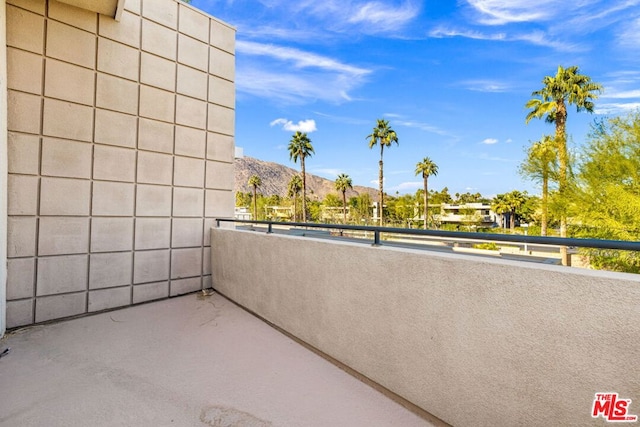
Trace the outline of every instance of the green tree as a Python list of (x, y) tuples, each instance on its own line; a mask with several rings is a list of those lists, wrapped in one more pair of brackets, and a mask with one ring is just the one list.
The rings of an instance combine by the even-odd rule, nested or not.
[(555, 181), (557, 178), (558, 164), (557, 145), (554, 139), (550, 135), (545, 135), (542, 139), (533, 143), (526, 151), (526, 157), (520, 166), (519, 171), (522, 176), (542, 184), (541, 216), (541, 235), (546, 237), (547, 233), (548, 217), (549, 195), (549, 180)]
[[(567, 197), (569, 173), (570, 168), (566, 132), (567, 109), (568, 105), (575, 105), (578, 112), (582, 111), (593, 112), (594, 108), (593, 100), (597, 98), (602, 89), (601, 85), (591, 81), (590, 77), (579, 73), (579, 69), (576, 65), (566, 68), (559, 66), (555, 76), (545, 76), (542, 81), (544, 86), (539, 90), (532, 92), (533, 98), (526, 103), (526, 108), (531, 110), (526, 117), (526, 123), (535, 118), (544, 118), (546, 122), (555, 124), (555, 141), (557, 145), (558, 159), (558, 190), (561, 201)], [(560, 217), (560, 237), (567, 237), (567, 216), (565, 210)], [(568, 260), (566, 247), (561, 247), (562, 262), (565, 266)]]
[(356, 217), (360, 221), (364, 220), (367, 224), (371, 215), (371, 206), (372, 204), (371, 197), (368, 193), (364, 192), (357, 196), (351, 197), (349, 200), (350, 206), (353, 208), (352, 213), (352, 217)]
[(448, 187), (444, 187), (440, 192), (431, 190), (430, 199), (432, 203), (433, 204), (435, 204), (452, 203), (453, 199), (449, 193)]
[(248, 185), (252, 187), (253, 187), (253, 208), (254, 220), (257, 220), (258, 216), (257, 211), (257, 188), (262, 185), (262, 182), (260, 177), (256, 175), (252, 175), (249, 179), (248, 181)]
[(502, 194), (498, 194), (493, 200), (491, 204), (491, 209), (495, 212), (502, 215), (509, 212), (510, 222), (510, 229), (512, 233), (515, 228), (515, 220), (520, 210), (525, 204), (527, 200), (527, 193), (522, 193), (517, 190), (511, 191), (513, 192)]
[(438, 171), (438, 167), (436, 163), (432, 161), (429, 157), (425, 157), (422, 161), (417, 163), (416, 166), (415, 175), (421, 175), (423, 179), (424, 193), (424, 229), (428, 228), (428, 185), (428, 180), (429, 176), (433, 176), (437, 175)]
[[(577, 175), (577, 184), (573, 200), (575, 209), (572, 214), (580, 225), (575, 232), (580, 237), (640, 241), (640, 110), (624, 116), (608, 118), (593, 124), (581, 157), (580, 171)], [(640, 256), (638, 252), (593, 249), (585, 251), (594, 267), (618, 271), (640, 273)]]
[(383, 151), (385, 146), (390, 147), (394, 143), (399, 144), (396, 132), (389, 126), (389, 121), (382, 119), (377, 119), (376, 127), (374, 127), (372, 133), (366, 137), (369, 141), (369, 147), (370, 149), (379, 144), (380, 148), (379, 175), (379, 221), (381, 227), (384, 223), (383, 214), (384, 205), (383, 174)]
[(238, 207), (248, 207), (250, 206), (252, 197), (251, 198), (251, 193), (246, 193), (239, 191), (237, 191), (235, 197), (236, 201), (235, 205)]
[(299, 158), (301, 166), (302, 188), (302, 212), (303, 222), (307, 221), (306, 189), (305, 159), (314, 153), (314, 149), (306, 133), (304, 133), (297, 131), (293, 136), (288, 147), (290, 158), (296, 164)]
[(346, 199), (346, 191), (353, 188), (351, 179), (348, 175), (344, 174), (339, 174), (335, 182), (335, 189), (342, 193), (343, 211), (343, 223), (347, 224), (346, 223), (346, 211), (347, 213), (346, 206), (347, 206)]
[(342, 205), (342, 203), (339, 196), (333, 193), (328, 193), (325, 197), (322, 203), (325, 207), (338, 207)]
[(302, 188), (303, 183), (299, 175), (294, 175), (291, 179), (288, 184), (288, 191), (287, 196), (293, 199), (294, 212), (293, 217), (293, 222), (297, 221), (297, 202), (298, 196)]

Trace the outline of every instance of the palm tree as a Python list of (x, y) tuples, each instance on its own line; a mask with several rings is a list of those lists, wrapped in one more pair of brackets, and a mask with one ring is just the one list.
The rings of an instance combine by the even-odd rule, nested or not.
[(557, 148), (555, 140), (550, 135), (544, 135), (542, 139), (533, 143), (527, 150), (527, 157), (520, 166), (520, 173), (524, 176), (536, 181), (541, 182), (542, 186), (541, 221), (541, 236), (547, 236), (548, 213), (549, 179), (557, 179)]
[(294, 212), (293, 217), (294, 223), (297, 219), (297, 198), (302, 188), (302, 181), (299, 175), (294, 175), (289, 182), (288, 187), (288, 197), (293, 197), (294, 207)]
[(253, 187), (253, 206), (254, 220), (258, 220), (257, 211), (257, 188), (262, 185), (262, 182), (260, 177), (256, 175), (252, 175), (249, 179), (248, 181), (248, 185)]
[(510, 216), (510, 229), (513, 234), (515, 227), (515, 219), (517, 214), (520, 209), (525, 203), (527, 199), (526, 195), (517, 190), (513, 191), (505, 195), (505, 200), (509, 208)]
[[(506, 194), (499, 194), (494, 197), (491, 204), (491, 208), (495, 213), (500, 214), (502, 218), (504, 218), (503, 215), (510, 212), (510, 206), (506, 198)], [(501, 220), (501, 225), (503, 228), (505, 227), (503, 219)]]
[[(525, 106), (531, 110), (526, 117), (526, 123), (535, 118), (545, 118), (546, 122), (555, 124), (555, 140), (557, 144), (559, 165), (558, 176), (558, 191), (562, 200), (565, 198), (568, 185), (569, 158), (567, 149), (566, 134), (567, 105), (575, 105), (578, 112), (582, 111), (593, 112), (595, 104), (591, 101), (597, 98), (602, 89), (601, 85), (591, 81), (590, 77), (580, 74), (577, 65), (566, 68), (559, 66), (555, 76), (545, 76), (542, 81), (544, 85), (542, 89), (532, 92), (532, 96), (537, 97), (528, 101)], [(566, 213), (562, 212), (560, 216), (560, 237), (567, 237), (567, 222)], [(562, 261), (563, 265), (568, 265), (567, 248), (563, 246), (561, 250)]]
[(377, 119), (377, 124), (372, 133), (366, 137), (369, 141), (369, 149), (373, 148), (376, 144), (380, 144), (379, 178), (379, 221), (381, 227), (383, 224), (383, 209), (384, 203), (383, 180), (383, 150), (385, 146), (390, 147), (393, 142), (399, 144), (396, 132), (389, 126), (389, 121), (382, 119)]
[(429, 176), (433, 176), (437, 175), (438, 171), (438, 167), (429, 157), (425, 157), (422, 161), (416, 164), (416, 168), (415, 173), (417, 175), (422, 174), (424, 186), (424, 229), (427, 229), (428, 225), (428, 180)]
[(338, 176), (335, 182), (335, 186), (336, 190), (342, 192), (343, 210), (343, 223), (346, 223), (346, 191), (353, 188), (352, 186), (352, 182), (351, 178), (347, 175), (343, 173)]
[(302, 199), (302, 210), (303, 222), (306, 222), (306, 183), (305, 162), (305, 158), (311, 156), (314, 152), (311, 142), (306, 133), (301, 133), (300, 131), (296, 131), (292, 138), (288, 147), (290, 158), (295, 164), (300, 158), (302, 183), (302, 190), (303, 194)]

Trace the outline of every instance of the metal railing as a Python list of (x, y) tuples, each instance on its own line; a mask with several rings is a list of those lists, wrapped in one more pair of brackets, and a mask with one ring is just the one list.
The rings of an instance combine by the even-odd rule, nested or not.
[(347, 230), (371, 232), (373, 236), (372, 245), (381, 245), (381, 233), (421, 236), (438, 237), (452, 239), (532, 244), (562, 246), (635, 251), (640, 251), (640, 241), (628, 241), (582, 238), (569, 238), (542, 236), (488, 233), (417, 229), (341, 224), (315, 223), (285, 222), (243, 220), (228, 218), (216, 218), (216, 227), (220, 227), (220, 222), (227, 222), (260, 225), (268, 227), (266, 233), (273, 233), (273, 226), (298, 227), (306, 229), (325, 229), (341, 231)]

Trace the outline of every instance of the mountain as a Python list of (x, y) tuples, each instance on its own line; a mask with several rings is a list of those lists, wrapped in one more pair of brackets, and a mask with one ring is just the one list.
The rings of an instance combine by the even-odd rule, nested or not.
[[(300, 171), (277, 163), (264, 161), (249, 157), (235, 158), (235, 186), (234, 190), (237, 192), (251, 192), (254, 190), (248, 184), (248, 180), (252, 175), (256, 175), (260, 177), (262, 181), (262, 185), (258, 188), (258, 192), (266, 196), (273, 195), (278, 195), (282, 197), (286, 197), (288, 184), (294, 174), (300, 174)], [(342, 196), (335, 188), (334, 181), (311, 174), (307, 173), (306, 186), (307, 184), (307, 196), (312, 200), (323, 200), (327, 194), (332, 193)], [(346, 191), (347, 198), (368, 192), (373, 200), (377, 200), (377, 192), (374, 188), (361, 186), (354, 186), (353, 190)]]

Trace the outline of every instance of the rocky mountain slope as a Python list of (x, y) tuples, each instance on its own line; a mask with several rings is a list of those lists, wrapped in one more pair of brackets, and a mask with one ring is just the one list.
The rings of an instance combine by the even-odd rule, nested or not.
[[(260, 177), (262, 181), (262, 186), (258, 188), (258, 192), (266, 196), (271, 195), (278, 195), (282, 197), (286, 197), (288, 184), (292, 176), (300, 173), (300, 171), (277, 163), (264, 161), (249, 157), (235, 158), (235, 192), (251, 192), (254, 190), (248, 184), (248, 180), (252, 175), (256, 175)], [(332, 193), (339, 195), (335, 188), (335, 183), (331, 180), (307, 173), (307, 196), (312, 200), (323, 200), (327, 194)], [(346, 194), (347, 198), (364, 193), (369, 193), (374, 201), (377, 197), (377, 192), (374, 188), (359, 186), (354, 186), (353, 190), (348, 190)]]

